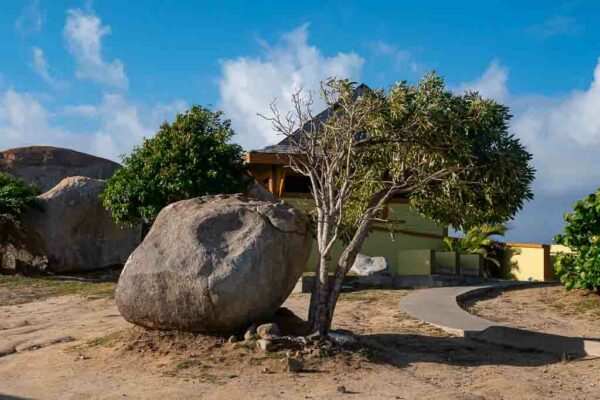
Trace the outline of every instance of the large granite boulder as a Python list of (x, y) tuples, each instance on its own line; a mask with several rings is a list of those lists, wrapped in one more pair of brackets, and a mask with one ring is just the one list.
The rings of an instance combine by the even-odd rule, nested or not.
[(121, 165), (112, 161), (72, 150), (68, 149), (45, 146), (32, 146), (28, 147), (11, 149), (0, 152), (0, 172), (5, 172), (22, 179), (36, 186), (42, 192), (49, 190), (59, 183), (63, 179), (70, 176), (83, 176), (96, 179), (109, 179)]
[(53, 272), (78, 271), (87, 271), (122, 264), (141, 241), (141, 228), (119, 228), (103, 206), (100, 198), (105, 186), (105, 181), (78, 176), (66, 178), (49, 191), (37, 197), (37, 203), (22, 214), (22, 222), (28, 238), (35, 238), (39, 243), (38, 249), (47, 256), (48, 262), (46, 269)]
[(290, 294), (305, 268), (311, 248), (312, 239), (306, 217), (300, 212), (284, 204), (249, 198), (242, 195), (221, 195), (190, 199), (171, 204), (161, 211), (145, 239), (129, 258), (120, 277), (116, 293), (116, 301), (121, 314), (130, 322), (150, 328), (157, 329), (202, 332), (233, 332), (244, 328), (251, 324), (269, 319)]

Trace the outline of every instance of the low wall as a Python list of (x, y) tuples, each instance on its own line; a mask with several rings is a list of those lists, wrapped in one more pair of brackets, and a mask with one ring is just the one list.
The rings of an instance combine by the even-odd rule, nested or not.
[(555, 279), (552, 261), (550, 255), (550, 245), (538, 244), (505, 243), (505, 247), (504, 256), (501, 261), (503, 270), (512, 278), (522, 281), (529, 281), (533, 280), (540, 281), (547, 281)]
[(459, 264), (460, 274), (464, 275), (475, 276), (479, 276), (481, 272), (483, 260), (482, 256), (479, 254), (461, 254), (459, 257)]
[(458, 274), (459, 257), (458, 253), (450, 251), (436, 251), (434, 255), (434, 273), (441, 274)]

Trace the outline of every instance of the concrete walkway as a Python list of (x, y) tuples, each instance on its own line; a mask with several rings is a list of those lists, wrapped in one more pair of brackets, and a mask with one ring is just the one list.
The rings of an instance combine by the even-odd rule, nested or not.
[(526, 282), (501, 281), (477, 286), (446, 287), (417, 290), (403, 298), (399, 304), (400, 309), (413, 317), (440, 328), (452, 334), (490, 343), (526, 350), (535, 350), (553, 353), (559, 355), (570, 355), (575, 357), (592, 356), (600, 356), (600, 341), (549, 334), (504, 326), (469, 313), (460, 307), (458, 303), (466, 297), (479, 296), (487, 292), (500, 291), (505, 288), (512, 287), (528, 287), (545, 285)]

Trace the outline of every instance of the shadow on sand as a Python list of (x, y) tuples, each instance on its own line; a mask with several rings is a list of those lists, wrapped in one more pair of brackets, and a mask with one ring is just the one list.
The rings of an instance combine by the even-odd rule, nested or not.
[(376, 334), (359, 336), (360, 342), (367, 350), (367, 355), (370, 361), (392, 365), (399, 368), (407, 367), (413, 363), (427, 362), (469, 367), (491, 365), (525, 366), (530, 367), (547, 365), (569, 360), (579, 360), (583, 361), (592, 360), (591, 358), (583, 359), (583, 354), (566, 353), (560, 356), (542, 351), (530, 351), (485, 343), (462, 337), (440, 337), (411, 334)]

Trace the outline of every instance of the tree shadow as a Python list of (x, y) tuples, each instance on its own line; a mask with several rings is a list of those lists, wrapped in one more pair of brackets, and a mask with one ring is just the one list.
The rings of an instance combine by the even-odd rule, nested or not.
[(22, 397), (18, 396), (7, 395), (0, 392), (0, 399), (5, 400), (27, 400), (31, 398)]
[(548, 365), (563, 361), (581, 359), (583, 354), (566, 354), (560, 356), (546, 352), (531, 350), (523, 350), (510, 347), (486, 343), (463, 337), (442, 337), (407, 334), (387, 333), (383, 334), (376, 334), (358, 335), (359, 343), (365, 348), (368, 359), (372, 362), (391, 365), (402, 369), (414, 363), (426, 362), (468, 367), (491, 365), (526, 366), (531, 367)]

